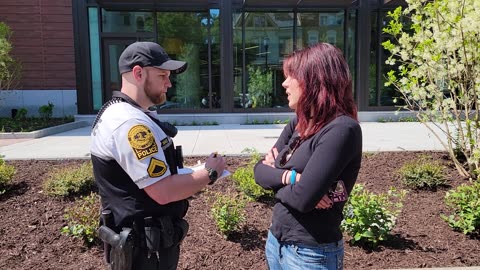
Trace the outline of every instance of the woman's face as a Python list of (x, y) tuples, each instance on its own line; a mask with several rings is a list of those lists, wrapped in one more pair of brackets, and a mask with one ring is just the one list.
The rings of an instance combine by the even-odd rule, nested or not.
[(287, 75), (285, 80), (282, 84), (282, 85), (286, 90), (286, 92), (288, 100), (288, 104), (290, 108), (296, 110), (298, 103), (302, 93), (298, 80), (297, 80), (289, 75)]

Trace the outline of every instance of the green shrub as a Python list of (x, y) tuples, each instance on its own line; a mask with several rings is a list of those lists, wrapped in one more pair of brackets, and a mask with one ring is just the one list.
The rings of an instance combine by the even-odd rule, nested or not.
[(19, 109), (18, 110), (15, 116), (16, 121), (17, 120), (25, 120), (27, 116), (28, 112), (29, 111), (25, 108), (21, 108)]
[(13, 44), (11, 40), (13, 33), (8, 25), (3, 22), (0, 22), (0, 90), (10, 90), (18, 88), (21, 75), (21, 64), (17, 60), (12, 57)]
[(83, 194), (86, 192), (91, 191), (95, 183), (93, 173), (93, 168), (91, 162), (87, 162), (78, 167), (69, 167), (60, 169), (55, 171), (51, 173), (43, 185), (43, 190), (47, 195), (56, 196), (60, 196), (65, 197), (73, 195)]
[(5, 164), (4, 160), (0, 157), (0, 194), (4, 194), (7, 190), (9, 185), (10, 185), (16, 170), (14, 166)]
[(240, 225), (245, 219), (245, 207), (246, 203), (245, 199), (241, 198), (236, 198), (229, 195), (225, 195), (218, 193), (213, 193), (214, 199), (213, 205), (211, 209), (211, 212), (218, 229), (224, 236), (226, 239), (231, 233), (240, 229)]
[(437, 161), (433, 161), (431, 157), (423, 156), (416, 160), (410, 161), (405, 163), (397, 172), (400, 177), (401, 181), (407, 186), (411, 188), (418, 189), (435, 189), (439, 186), (445, 184), (446, 182), (443, 171), (444, 171), (444, 166)]
[(449, 226), (456, 230), (461, 231), (465, 234), (480, 234), (480, 182), (477, 181), (470, 184), (464, 184), (453, 190), (447, 192), (445, 198), (445, 202), (449, 208), (453, 210), (453, 212), (450, 216), (440, 215), (444, 220), (448, 222)]
[(40, 115), (41, 118), (48, 119), (52, 118), (53, 112), (54, 104), (50, 102), (48, 102), (48, 105), (44, 105), (40, 107), (38, 111)]
[(341, 228), (352, 237), (351, 242), (363, 244), (370, 246), (375, 247), (381, 242), (387, 239), (391, 231), (394, 227), (398, 216), (403, 206), (403, 200), (406, 194), (404, 190), (397, 192), (393, 187), (385, 194), (374, 194), (370, 192), (361, 184), (356, 184), (344, 208), (344, 219), (341, 224)]
[(78, 238), (83, 239), (86, 244), (90, 245), (98, 241), (97, 234), (97, 230), (99, 225), (100, 211), (100, 199), (98, 195), (92, 192), (90, 195), (83, 197), (76, 201), (74, 205), (66, 209), (64, 217), (68, 225), (62, 228), (61, 232), (66, 235)]
[(262, 197), (267, 196), (273, 197), (273, 192), (270, 190), (266, 190), (257, 184), (256, 183), (254, 177), (254, 172), (253, 167), (262, 157), (255, 149), (247, 148), (242, 151), (251, 154), (249, 163), (245, 167), (241, 167), (236, 170), (232, 176), (234, 182), (239, 190), (241, 191), (250, 198), (254, 200), (258, 200)]

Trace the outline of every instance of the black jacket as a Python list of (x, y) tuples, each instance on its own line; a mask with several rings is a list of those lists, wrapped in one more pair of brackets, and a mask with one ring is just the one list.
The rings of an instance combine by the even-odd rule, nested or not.
[[(279, 154), (275, 162), (275, 169), (260, 162), (255, 166), (255, 181), (261, 186), (267, 189), (273, 189), (278, 200), (273, 209), (273, 218), (270, 230), (279, 241), (315, 246), (319, 244), (335, 242), (343, 238), (340, 229), (340, 224), (343, 218), (342, 212), (345, 202), (335, 203), (331, 209), (315, 209), (316, 205), (334, 183), (339, 180), (343, 180), (349, 195), (355, 183), (361, 165), (362, 149), (362, 134), (359, 122), (347, 116), (339, 116), (326, 125), (316, 134), (301, 143), (286, 162), (284, 157), (290, 152), (289, 146), (299, 136), (295, 129), (297, 118), (290, 122), (284, 129), (275, 145), (278, 150)], [(293, 185), (282, 185), (281, 177), (285, 169), (290, 170), (294, 169), (301, 174), (301, 180)]]

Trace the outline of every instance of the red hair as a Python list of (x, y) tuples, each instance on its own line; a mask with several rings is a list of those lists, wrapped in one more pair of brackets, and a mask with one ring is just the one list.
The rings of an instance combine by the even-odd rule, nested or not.
[(318, 44), (295, 51), (286, 58), (283, 65), (283, 69), (285, 76), (290, 76), (296, 79), (299, 83), (302, 93), (297, 105), (296, 112), (298, 122), (296, 128), (303, 140), (315, 134), (323, 127), (339, 115), (346, 115), (358, 121), (356, 107), (352, 93), (352, 80), (348, 65), (339, 49), (328, 43), (318, 43)]

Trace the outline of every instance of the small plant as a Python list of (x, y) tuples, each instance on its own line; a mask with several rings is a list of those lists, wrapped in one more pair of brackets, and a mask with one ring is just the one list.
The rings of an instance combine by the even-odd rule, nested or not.
[(365, 189), (364, 184), (356, 184), (352, 192), (344, 209), (344, 219), (341, 224), (341, 228), (352, 237), (351, 242), (356, 243), (364, 244), (368, 246), (375, 247), (381, 242), (385, 240), (389, 237), (391, 231), (395, 226), (397, 217), (400, 213), (403, 206), (403, 201), (406, 194), (404, 190), (397, 192), (393, 187), (385, 194), (374, 194)]
[(258, 200), (262, 197), (267, 196), (273, 196), (273, 192), (270, 190), (265, 190), (255, 182), (254, 176), (254, 172), (253, 167), (262, 157), (255, 149), (247, 148), (241, 152), (251, 154), (250, 160), (247, 166), (241, 167), (236, 170), (232, 177), (235, 183), (239, 190), (243, 192), (245, 195), (254, 200)]
[(480, 235), (480, 182), (476, 181), (468, 185), (464, 184), (458, 187), (454, 190), (449, 191), (446, 193), (445, 200), (446, 205), (454, 211), (450, 216), (441, 215), (442, 219), (448, 222), (449, 226), (466, 234), (473, 234)]
[(51, 173), (43, 185), (43, 190), (47, 195), (56, 196), (66, 197), (68, 196), (82, 194), (86, 192), (91, 191), (94, 186), (94, 180), (92, 162), (87, 162), (76, 168), (68, 167), (57, 170)]
[(0, 157), (0, 195), (5, 193), (7, 190), (9, 185), (10, 185), (16, 170), (14, 166), (5, 164), (5, 162), (2, 157), (1, 159)]
[(62, 233), (71, 236), (82, 239), (87, 245), (91, 245), (98, 241), (97, 235), (97, 231), (99, 223), (100, 213), (99, 211), (100, 207), (100, 199), (98, 195), (92, 192), (89, 196), (82, 197), (75, 202), (74, 206), (66, 208), (64, 217), (68, 225), (62, 228)]
[(25, 120), (27, 118), (28, 110), (25, 108), (21, 108), (19, 109), (18, 110), (16, 114), (15, 117), (16, 120)]
[(53, 112), (54, 104), (50, 102), (48, 102), (48, 105), (44, 105), (40, 107), (38, 111), (40, 115), (40, 117), (44, 119), (48, 119), (52, 118)]
[(433, 161), (431, 157), (423, 156), (418, 159), (410, 161), (404, 164), (397, 172), (400, 177), (401, 181), (407, 186), (411, 188), (418, 189), (426, 189), (435, 190), (438, 186), (446, 184), (446, 180), (443, 172), (445, 168), (437, 161)]
[(245, 209), (246, 201), (242, 198), (236, 198), (229, 195), (225, 195), (217, 193), (213, 194), (214, 200), (211, 210), (212, 215), (219, 231), (227, 238), (234, 232), (240, 229), (241, 224), (245, 219)]

